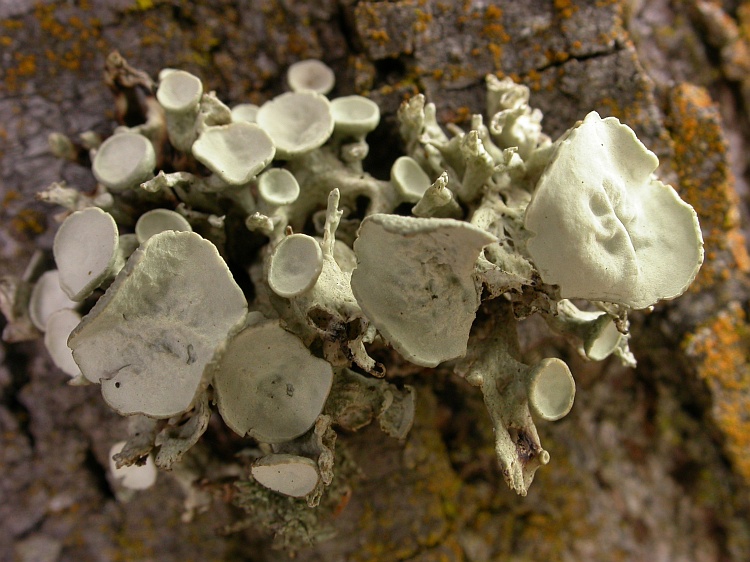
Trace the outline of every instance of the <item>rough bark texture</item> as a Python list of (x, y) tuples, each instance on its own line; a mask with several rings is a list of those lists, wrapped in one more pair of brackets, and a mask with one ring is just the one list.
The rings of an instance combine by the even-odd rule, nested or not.
[[(494, 459), (491, 430), (478, 391), (444, 371), (401, 373), (393, 353), (389, 371), (418, 387), (418, 421), (404, 444), (372, 428), (339, 438), (360, 470), (350, 501), (332, 522), (338, 536), (298, 554), (298, 560), (468, 561), (507, 560), (750, 560), (750, 341), (746, 201), (750, 44), (750, 3), (736, 1), (662, 0), (625, 3), (597, 0), (464, 1), (406, 0), (395, 2), (277, 0), (172, 2), (158, 0), (0, 1), (0, 218), (0, 271), (19, 275), (36, 246), (49, 250), (54, 232), (53, 211), (34, 200), (34, 193), (61, 178), (84, 189), (94, 185), (88, 169), (56, 160), (47, 149), (47, 135), (56, 130), (72, 135), (92, 129), (106, 136), (112, 128), (112, 99), (100, 80), (105, 55), (113, 48), (153, 75), (165, 66), (188, 69), (229, 102), (263, 101), (282, 89), (284, 68), (300, 58), (322, 58), (338, 72), (335, 94), (366, 93), (380, 104), (386, 119), (372, 136), (369, 165), (376, 175), (397, 155), (393, 116), (402, 98), (420, 90), (439, 106), (439, 120), (463, 123), (484, 109), (483, 76), (490, 71), (510, 75), (532, 87), (531, 104), (544, 110), (545, 131), (554, 137), (591, 110), (620, 117), (662, 158), (662, 172), (700, 213), (708, 257), (696, 285), (685, 297), (633, 317), (633, 349), (640, 365), (633, 371), (610, 362), (585, 364), (533, 318), (522, 326), (522, 341), (528, 358), (557, 355), (568, 361), (579, 385), (575, 407), (567, 419), (538, 428), (553, 461), (539, 471), (528, 497), (517, 497), (505, 487)], [(281, 560), (286, 555), (270, 549), (270, 537), (254, 531), (220, 537), (215, 530), (238, 513), (218, 494), (209, 513), (181, 522), (183, 493), (174, 480), (162, 474), (155, 488), (124, 503), (115, 500), (106, 472), (108, 447), (125, 435), (126, 422), (107, 409), (97, 388), (68, 387), (40, 344), (3, 344), (0, 378), (0, 560)], [(220, 451), (227, 431), (217, 421), (203, 439)]]

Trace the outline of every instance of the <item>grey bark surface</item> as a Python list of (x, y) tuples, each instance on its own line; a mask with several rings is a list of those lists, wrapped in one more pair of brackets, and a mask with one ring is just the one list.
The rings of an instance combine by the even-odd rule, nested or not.
[[(592, 110), (621, 117), (661, 157), (664, 176), (678, 181), (688, 141), (684, 115), (698, 120), (699, 131), (720, 131), (727, 153), (707, 144), (699, 164), (702, 200), (722, 203), (746, 218), (746, 149), (749, 132), (744, 83), (727, 63), (727, 25), (743, 21), (741, 2), (630, 2), (541, 0), (482, 2), (314, 0), (91, 1), (0, 2), (0, 275), (20, 275), (36, 247), (49, 252), (55, 231), (54, 210), (33, 199), (36, 192), (61, 179), (84, 190), (95, 186), (89, 169), (57, 160), (48, 152), (47, 137), (54, 130), (73, 136), (90, 129), (107, 136), (114, 125), (112, 97), (102, 82), (104, 59), (113, 48), (154, 77), (163, 66), (188, 69), (227, 102), (260, 102), (282, 91), (285, 67), (302, 58), (321, 58), (337, 71), (336, 95), (364, 92), (381, 105), (384, 121), (369, 138), (372, 152), (365, 165), (382, 178), (399, 151), (393, 116), (402, 99), (420, 90), (438, 106), (438, 119), (466, 125), (470, 115), (485, 110), (483, 76), (491, 71), (510, 75), (532, 87), (531, 105), (543, 110), (545, 131), (554, 138)], [(633, 316), (632, 347), (640, 365), (634, 371), (611, 362), (584, 363), (536, 318), (522, 323), (521, 340), (528, 359), (557, 355), (569, 363), (579, 388), (573, 412), (561, 422), (539, 424), (540, 435), (553, 460), (538, 472), (527, 498), (518, 497), (505, 486), (494, 458), (492, 432), (479, 391), (442, 369), (421, 370), (400, 362), (395, 351), (388, 358), (389, 375), (417, 387), (417, 423), (403, 444), (370, 427), (338, 438), (358, 469), (350, 501), (330, 523), (338, 535), (297, 554), (297, 560), (321, 561), (656, 560), (750, 560), (750, 490), (744, 457), (731, 447), (741, 442), (715, 408), (724, 399), (708, 376), (712, 363), (686, 354), (685, 338), (726, 311), (748, 311), (748, 273), (734, 251), (721, 246), (710, 259), (715, 276), (682, 299)], [(169, 475), (161, 474), (155, 488), (119, 503), (107, 474), (109, 446), (125, 437), (127, 421), (107, 409), (96, 387), (70, 387), (38, 341), (0, 345), (0, 560), (46, 561), (91, 560), (284, 560), (288, 554), (272, 549), (269, 535), (253, 529), (225, 536), (217, 531), (243, 515), (230, 504), (231, 482), (214, 497), (210, 511), (183, 522), (183, 490)], [(719, 105), (684, 113), (674, 89), (679, 82), (707, 88)], [(216, 418), (204, 437), (208, 451), (221, 451), (234, 439)], [(743, 401), (750, 393), (749, 361), (733, 356), (716, 360), (745, 371)], [(722, 163), (733, 170), (736, 183), (723, 176), (728, 190), (715, 195), (716, 174)], [(730, 20), (711, 19), (704, 4), (711, 4)], [(734, 231), (717, 225), (718, 238), (747, 226), (738, 220)], [(739, 349), (750, 350), (750, 340), (741, 340)]]

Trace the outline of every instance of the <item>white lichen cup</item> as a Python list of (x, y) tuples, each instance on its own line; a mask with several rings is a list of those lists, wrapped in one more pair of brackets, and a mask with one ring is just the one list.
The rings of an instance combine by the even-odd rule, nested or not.
[(233, 106), (231, 110), (232, 122), (241, 122), (256, 123), (257, 119), (257, 115), (259, 108), (256, 104), (244, 103)]
[(333, 370), (328, 362), (313, 355), (298, 337), (285, 330), (275, 321), (259, 322), (259, 315), (251, 313), (248, 317), (248, 325), (227, 342), (218, 352), (211, 368), (216, 399), (219, 411), (226, 424), (240, 436), (246, 435), (266, 443), (282, 443), (298, 437), (311, 428), (322, 411), (333, 382)]
[(317, 464), (310, 458), (288, 454), (273, 454), (258, 459), (251, 468), (251, 473), (256, 482), (273, 491), (290, 497), (303, 498), (314, 491), (320, 480), (320, 476)]
[(47, 323), (52, 314), (62, 309), (74, 309), (78, 307), (80, 303), (72, 300), (61, 287), (59, 273), (57, 269), (47, 271), (41, 275), (33, 287), (29, 303), (29, 317), (36, 328), (43, 332), (46, 330)]
[(333, 88), (335, 84), (335, 75), (332, 69), (320, 60), (314, 59), (308, 59), (292, 64), (287, 71), (287, 83), (290, 89), (294, 92), (299, 92), (310, 91), (324, 95), (328, 94)]
[(219, 178), (228, 185), (239, 186), (246, 184), (265, 168), (272, 160), (276, 151), (271, 137), (258, 125), (246, 122), (234, 122), (226, 125), (209, 127), (204, 130), (192, 146), (193, 156), (213, 172)]
[(135, 465), (117, 467), (113, 457), (122, 451), (126, 443), (125, 441), (120, 441), (111, 447), (109, 453), (109, 466), (111, 474), (115, 481), (128, 490), (144, 490), (149, 488), (154, 485), (157, 477), (157, 470), (151, 455), (147, 457), (146, 462), (142, 465)]
[(178, 213), (172, 210), (159, 208), (147, 212), (140, 216), (135, 226), (135, 233), (139, 244), (142, 244), (152, 236), (161, 232), (168, 231), (192, 231), (192, 227), (185, 217)]
[(529, 404), (532, 411), (544, 420), (553, 421), (560, 419), (569, 413), (573, 405), (575, 394), (575, 383), (567, 364), (558, 358), (546, 358), (531, 368), (528, 374), (528, 383), (527, 387)]
[(432, 183), (429, 177), (416, 160), (408, 156), (402, 156), (395, 161), (391, 168), (391, 181), (397, 188), (399, 195), (405, 202), (418, 203), (425, 193), (430, 187)]
[(153, 171), (156, 164), (156, 155), (151, 141), (142, 135), (130, 132), (121, 132), (108, 138), (97, 150), (92, 163), (92, 171), (97, 180), (108, 189), (117, 192), (136, 187), (153, 177)]
[(273, 292), (284, 298), (291, 298), (306, 293), (314, 286), (323, 269), (323, 254), (320, 244), (314, 238), (304, 234), (292, 234), (284, 238), (276, 247), (271, 257), (268, 272), (268, 283)]
[(80, 370), (72, 355), (72, 351), (67, 345), (67, 341), (72, 331), (77, 327), (81, 320), (81, 315), (75, 310), (68, 308), (58, 310), (50, 315), (46, 325), (46, 329), (44, 337), (44, 344), (53, 362), (58, 368), (71, 377), (75, 377), (80, 374)]
[(528, 252), (545, 283), (559, 285), (562, 298), (579, 298), (616, 303), (635, 309), (646, 308), (663, 299), (672, 299), (682, 294), (694, 279), (703, 261), (703, 242), (696, 211), (681, 199), (673, 188), (660, 182), (653, 174), (659, 159), (641, 143), (631, 129), (613, 117), (603, 118), (591, 111), (584, 120), (557, 141), (555, 150), (539, 180), (525, 213), (524, 226), (531, 234), (527, 243)]
[(84, 377), (91, 382), (101, 384), (103, 397), (110, 407), (122, 415), (142, 414), (157, 419), (167, 419), (189, 410), (208, 383), (203, 373), (218, 346), (225, 341), (232, 329), (245, 319), (247, 303), (242, 292), (215, 246), (195, 233), (167, 231), (153, 236), (136, 250), (116, 279), (71, 335), (68, 343)]
[(300, 187), (297, 180), (293, 174), (287, 170), (282, 168), (272, 168), (262, 173), (258, 178), (257, 185), (261, 201), (269, 208), (264, 210), (270, 211), (275, 208), (294, 203), (300, 195)]
[(197, 136), (195, 125), (203, 92), (203, 86), (199, 78), (187, 72), (179, 70), (173, 70), (160, 76), (161, 80), (156, 94), (157, 100), (164, 109), (166, 117), (168, 135), (171, 143), (176, 148), (184, 152), (189, 151)]
[(261, 106), (257, 115), (257, 122), (270, 136), (276, 148), (276, 157), (280, 159), (292, 159), (318, 148), (326, 142), (333, 132), (334, 122), (329, 101), (325, 96), (311, 91), (291, 92), (280, 95)]
[(117, 224), (111, 215), (96, 207), (90, 207), (83, 210), (75, 212), (68, 216), (57, 231), (53, 244), (53, 252), (59, 275), (60, 285), (64, 292), (74, 301), (82, 301), (109, 278), (113, 272), (118, 254), (119, 237)]
[(331, 101), (331, 109), (334, 121), (334, 132), (338, 135), (361, 138), (376, 128), (380, 120), (380, 110), (378, 105), (370, 99), (356, 95), (351, 95), (337, 98)]

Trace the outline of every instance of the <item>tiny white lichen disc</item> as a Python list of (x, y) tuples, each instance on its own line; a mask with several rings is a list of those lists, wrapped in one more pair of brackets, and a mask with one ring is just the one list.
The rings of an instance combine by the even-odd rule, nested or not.
[(593, 340), (584, 343), (585, 352), (587, 357), (594, 361), (600, 361), (611, 355), (618, 346), (624, 336), (618, 331), (614, 321), (608, 321), (605, 325), (599, 332)]
[(66, 218), (56, 233), (53, 245), (53, 253), (59, 274), (60, 286), (72, 300), (81, 301), (93, 292), (109, 274), (116, 258), (118, 245), (118, 230), (116, 222), (111, 215), (96, 207), (91, 207), (75, 212)]
[(81, 316), (77, 311), (67, 308), (56, 311), (50, 315), (46, 325), (47, 329), (44, 338), (44, 343), (49, 353), (52, 360), (58, 368), (72, 377), (76, 376), (81, 372), (73, 357), (71, 349), (67, 345), (68, 338), (72, 331), (77, 327), (81, 320)]
[(295, 455), (283, 454), (273, 454), (262, 458), (255, 462), (251, 469), (252, 476), (261, 485), (276, 492), (292, 497), (301, 498), (312, 492), (318, 484), (320, 477), (317, 465), (312, 459)]
[(573, 405), (575, 394), (575, 382), (567, 365), (562, 360), (555, 358), (548, 358), (543, 360), (531, 370), (529, 384), (529, 404), (534, 412), (543, 419), (550, 421), (558, 420), (568, 414)]
[(177, 231), (193, 231), (190, 223), (180, 214), (174, 211), (167, 209), (153, 209), (140, 216), (135, 226), (135, 234), (139, 243), (143, 243), (154, 235), (168, 230)]
[(280, 168), (273, 168), (262, 173), (258, 178), (258, 192), (260, 196), (265, 202), (274, 207), (286, 205), (293, 203), (298, 197), (300, 193), (300, 187), (294, 175), (286, 169)]
[(392, 166), (391, 171), (391, 180), (397, 187), (401, 196), (405, 201), (417, 203), (432, 184), (429, 177), (416, 160), (407, 156), (402, 156), (397, 159)]
[(203, 93), (203, 87), (199, 78), (187, 72), (180, 70), (174, 70), (166, 74), (161, 80), (156, 95), (158, 101), (165, 110), (175, 112), (182, 112), (190, 110), (196, 107), (200, 100)]
[(333, 88), (335, 84), (335, 75), (332, 69), (320, 60), (314, 59), (309, 59), (293, 63), (287, 71), (287, 82), (291, 90), (295, 92), (312, 91), (324, 95), (329, 93)]
[(334, 122), (329, 102), (325, 96), (309, 91), (303, 92), (289, 92), (276, 97), (262, 105), (257, 114), (257, 122), (270, 136), (277, 150), (277, 158), (288, 159), (308, 152), (324, 144), (333, 132)]
[(53, 313), (62, 309), (73, 309), (80, 305), (78, 302), (72, 300), (63, 290), (60, 284), (60, 279), (58, 270), (50, 270), (42, 274), (33, 287), (29, 304), (29, 316), (35, 326), (41, 331), (45, 331), (48, 320)]
[(259, 108), (256, 104), (244, 103), (233, 106), (231, 110), (232, 122), (241, 122), (256, 123), (257, 113)]
[(339, 133), (351, 135), (363, 135), (370, 132), (376, 128), (380, 120), (380, 110), (378, 105), (371, 100), (362, 96), (353, 95), (336, 98), (331, 101), (331, 109), (335, 124), (335, 130)]
[(268, 134), (256, 124), (241, 121), (220, 126), (210, 127), (204, 130), (192, 146), (192, 152), (195, 158), (219, 176), (222, 180), (231, 185), (242, 185), (247, 183), (268, 165), (274, 157), (275, 151), (274, 144)]
[(156, 161), (155, 151), (150, 141), (145, 137), (137, 133), (123, 132), (109, 137), (98, 149), (92, 163), (92, 171), (97, 180), (112, 191), (119, 191), (136, 186), (152, 177)]
[(323, 257), (320, 245), (314, 238), (304, 234), (292, 234), (283, 239), (276, 247), (270, 259), (268, 274), (268, 283), (271, 289), (278, 295), (285, 298), (290, 298), (303, 294), (312, 288), (320, 275), (323, 267)]

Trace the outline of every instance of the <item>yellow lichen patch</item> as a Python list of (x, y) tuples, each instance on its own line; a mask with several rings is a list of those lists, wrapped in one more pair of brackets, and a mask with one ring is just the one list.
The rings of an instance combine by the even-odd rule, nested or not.
[(389, 35), (385, 30), (381, 29), (376, 29), (367, 31), (367, 36), (371, 39), (381, 44), (384, 44), (390, 41)]
[[(37, 74), (42, 73), (52, 78), (62, 70), (78, 71), (87, 62), (93, 62), (97, 53), (107, 49), (107, 45), (101, 38), (101, 22), (96, 18), (85, 13), (91, 8), (89, 2), (81, 2), (76, 6), (62, 6), (58, 4), (36, 4), (32, 14), (23, 20), (7, 20), (2, 23), (7, 33), (0, 40), (0, 44), (10, 46), (18, 39), (18, 43), (25, 46), (23, 50), (15, 50), (11, 63), (1, 71), (0, 91), (15, 93), (22, 90)], [(29, 41), (28, 36), (37, 37), (38, 41)]]
[(498, 70), (502, 69), (502, 58), (503, 50), (501, 46), (495, 43), (491, 43), (487, 46), (492, 56), (494, 68)]
[(416, 33), (421, 33), (426, 31), (431, 23), (433, 19), (432, 13), (417, 9), (419, 10), (415, 10), (416, 20), (413, 27), (413, 31)]
[(461, 106), (454, 108), (447, 108), (440, 112), (439, 117), (441, 122), (448, 123), (453, 123), (458, 125), (467, 123), (471, 120), (472, 112), (468, 106)]
[(558, 64), (567, 61), (571, 57), (570, 53), (563, 51), (556, 51), (552, 49), (547, 49), (545, 52), (545, 56), (549, 64)]
[(750, 41), (750, 2), (744, 1), (737, 9), (737, 22), (740, 38), (745, 41)]
[(713, 403), (712, 413), (715, 421), (725, 438), (725, 448), (735, 467), (737, 472), (750, 482), (750, 326), (747, 322), (746, 315), (738, 303), (731, 303), (728, 307), (696, 330), (685, 342), (687, 353), (698, 360), (697, 372), (706, 383), (711, 392)]
[(499, 41), (503, 43), (508, 43), (511, 39), (510, 35), (507, 33), (503, 25), (499, 23), (488, 23), (483, 26), (481, 33), (483, 36), (491, 40)]
[(554, 6), (557, 13), (560, 18), (564, 19), (568, 19), (573, 16), (574, 13), (578, 11), (578, 6), (574, 4), (571, 0), (554, 0)]
[(11, 221), (12, 232), (22, 238), (27, 238), (42, 234), (46, 229), (45, 223), (46, 223), (45, 215), (39, 211), (31, 209), (21, 209)]
[(724, 135), (718, 110), (704, 88), (688, 84), (681, 84), (671, 91), (667, 125), (674, 142), (674, 162), (679, 180), (678, 190), (683, 198), (696, 209), (704, 236), (706, 260), (691, 290), (695, 291), (711, 287), (716, 283), (750, 271), (750, 260), (745, 247), (744, 238), (739, 228), (738, 198), (734, 188), (735, 180), (729, 167), (727, 142)]
[(484, 16), (485, 20), (496, 20), (501, 18), (503, 14), (503, 10), (498, 6), (494, 5), (490, 5), (485, 9)]
[(532, 91), (536, 92), (541, 90), (541, 75), (539, 71), (533, 69), (527, 73), (523, 79), (523, 83), (527, 85)]
[(365, 51), (372, 60), (379, 60), (398, 57), (402, 54), (410, 54), (413, 50), (414, 36), (427, 30), (432, 19), (432, 13), (418, 8), (417, 3), (413, 0), (406, 0), (402, 2), (387, 3), (363, 2), (358, 3), (355, 9), (353, 18), (356, 31), (364, 44)]
[(3, 209), (7, 209), (13, 202), (21, 200), (22, 198), (21, 194), (17, 191), (13, 190), (9, 190), (3, 197), (1, 205)]

